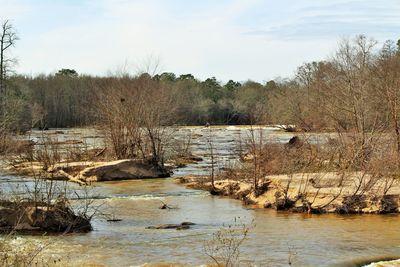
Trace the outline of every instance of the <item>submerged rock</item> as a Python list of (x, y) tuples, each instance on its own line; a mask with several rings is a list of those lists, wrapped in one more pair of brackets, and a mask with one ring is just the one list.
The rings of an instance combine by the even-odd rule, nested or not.
[(203, 159), (202, 157), (190, 154), (188, 155), (182, 155), (168, 161), (168, 164), (170, 164), (170, 166), (177, 168), (181, 168), (185, 167), (190, 164), (197, 164), (202, 161), (203, 161)]
[(302, 146), (303, 144), (303, 140), (301, 140), (301, 138), (297, 136), (293, 136), (288, 142), (286, 145), (290, 148), (297, 148)]
[(170, 229), (183, 230), (190, 229), (190, 226), (195, 225), (194, 223), (190, 222), (183, 222), (180, 224), (165, 224), (153, 226), (146, 227), (146, 229)]

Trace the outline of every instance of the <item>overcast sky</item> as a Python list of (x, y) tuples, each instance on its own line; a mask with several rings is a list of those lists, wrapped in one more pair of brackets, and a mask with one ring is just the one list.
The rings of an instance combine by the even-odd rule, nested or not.
[(213, 76), (222, 81), (233, 79), (241, 81), (251, 79), (262, 82), (279, 77), (290, 77), (299, 65), (305, 62), (324, 59), (332, 55), (340, 38), (363, 34), (371, 36), (380, 41), (388, 39), (396, 40), (400, 38), (400, 0), (183, 0), (0, 0), (0, 19), (10, 19), (18, 32), (20, 38), (13, 53), (20, 60), (16, 71), (26, 74), (50, 73), (62, 68), (72, 68), (81, 73), (103, 75), (123, 69), (134, 73), (148, 66), (153, 70), (158, 62), (158, 71), (170, 71), (178, 74), (191, 73), (195, 76), (202, 79)]

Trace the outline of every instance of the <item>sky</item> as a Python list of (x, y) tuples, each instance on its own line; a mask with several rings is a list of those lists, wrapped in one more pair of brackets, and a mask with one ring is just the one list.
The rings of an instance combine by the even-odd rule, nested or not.
[(239, 81), (252, 80), (263, 82), (273, 79), (290, 77), (294, 75), (297, 67), (306, 62), (326, 59), (332, 56), (340, 40), (362, 34), (372, 37), (381, 42), (388, 39), (396, 40), (400, 39), (400, 0), (182, 0), (0, 0), (0, 20), (9, 19), (13, 24), (20, 38), (12, 52), (19, 62), (15, 69), (18, 73), (32, 75), (53, 73), (62, 68), (71, 68), (82, 74), (107, 75), (124, 71), (131, 73), (146, 71), (151, 73), (172, 72), (179, 74), (190, 73), (200, 79), (215, 77), (223, 82), (232, 79)]

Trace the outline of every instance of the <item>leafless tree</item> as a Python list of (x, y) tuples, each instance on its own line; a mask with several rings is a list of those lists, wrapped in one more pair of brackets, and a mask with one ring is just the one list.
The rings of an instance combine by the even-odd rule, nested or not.
[(1, 26), (0, 33), (0, 91), (1, 103), (3, 104), (5, 100), (6, 94), (6, 86), (7, 86), (6, 82), (8, 74), (10, 71), (11, 66), (15, 63), (15, 59), (9, 56), (9, 51), (15, 44), (18, 39), (18, 37), (15, 31), (13, 26), (9, 20), (5, 20), (5, 21), (1, 23), (0, 28)]
[(258, 195), (259, 184), (261, 180), (265, 174), (262, 170), (262, 162), (263, 158), (264, 146), (264, 141), (263, 132), (262, 128), (255, 129), (252, 125), (248, 131), (248, 137), (246, 141), (246, 144), (250, 152), (252, 157), (253, 181), (253, 188), (256, 195)]
[(216, 157), (214, 141), (214, 137), (211, 126), (210, 128), (209, 126), (206, 139), (207, 145), (208, 150), (211, 162), (210, 163), (210, 178), (211, 182), (212, 190), (216, 191), (215, 184), (215, 171), (217, 160), (216, 162)]
[(388, 112), (391, 123), (391, 127), (395, 137), (397, 149), (397, 153), (400, 159), (400, 124), (399, 120), (400, 114), (399, 115), (400, 97), (400, 77), (399, 73), (400, 69), (400, 57), (395, 48), (393, 42), (387, 41), (384, 45), (374, 66), (374, 84), (377, 93), (376, 97), (377, 103), (382, 98), (386, 100)]
[(172, 140), (171, 129), (167, 126), (173, 124), (175, 107), (174, 102), (174, 97), (171, 91), (158, 81), (153, 79), (148, 74), (143, 74), (138, 77), (111, 78), (107, 83), (100, 85), (97, 102), (100, 126), (105, 132), (110, 144), (115, 157), (119, 159), (130, 158), (144, 159), (159, 167), (163, 168), (166, 149), (168, 143)]

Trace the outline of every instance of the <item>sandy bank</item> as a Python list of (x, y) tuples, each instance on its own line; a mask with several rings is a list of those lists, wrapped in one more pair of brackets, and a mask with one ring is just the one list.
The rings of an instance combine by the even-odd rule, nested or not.
[[(246, 204), (261, 208), (272, 208), (278, 210), (289, 210), (295, 212), (320, 213), (366, 213), (375, 214), (396, 213), (400, 213), (400, 185), (399, 181), (395, 182), (386, 193), (382, 193), (387, 186), (384, 178), (372, 185), (366, 190), (368, 179), (360, 173), (351, 173), (344, 178), (342, 175), (335, 173), (301, 173), (292, 175), (280, 175), (270, 176), (259, 184), (258, 194), (254, 193), (253, 185), (247, 181), (241, 181), (228, 179), (218, 180), (215, 181), (215, 190), (212, 189), (211, 183), (207, 177), (201, 176), (189, 176), (176, 178), (175, 181), (193, 189), (207, 190), (218, 195), (226, 196), (241, 200)], [(360, 184), (360, 179), (366, 179), (361, 184), (361, 190), (357, 190)]]

